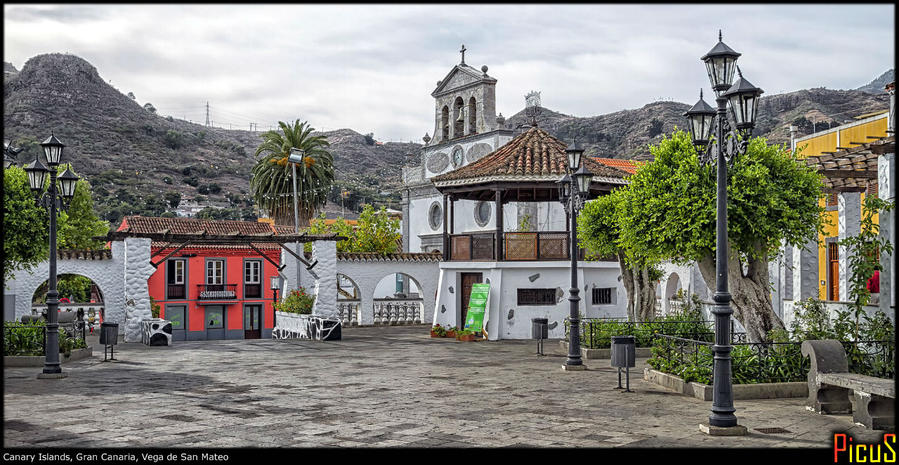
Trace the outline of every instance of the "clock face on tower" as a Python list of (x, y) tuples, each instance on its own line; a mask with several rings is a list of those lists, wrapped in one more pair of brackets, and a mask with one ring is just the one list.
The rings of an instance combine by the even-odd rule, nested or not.
[(452, 162), (455, 169), (462, 165), (464, 157), (464, 152), (461, 146), (457, 146), (452, 153)]

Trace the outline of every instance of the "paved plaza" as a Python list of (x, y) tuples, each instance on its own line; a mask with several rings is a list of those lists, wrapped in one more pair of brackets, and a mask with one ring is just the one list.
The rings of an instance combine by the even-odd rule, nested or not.
[[(102, 346), (95, 345), (93, 358), (62, 365), (69, 377), (61, 380), (37, 380), (40, 368), (4, 368), (4, 447), (473, 447), (533, 446), (568, 447), (832, 447), (832, 432), (848, 432), (867, 442), (879, 442), (880, 434), (853, 424), (850, 415), (821, 416), (804, 408), (804, 399), (745, 400), (736, 402), (738, 419), (750, 432), (744, 437), (711, 437), (699, 432), (698, 424), (707, 419), (711, 403), (668, 391), (641, 379), (646, 359), (639, 359), (630, 381), (634, 394), (616, 391), (617, 373), (606, 360), (588, 360), (588, 371), (565, 372), (560, 368), (566, 357), (556, 341), (546, 344), (546, 356), (537, 356), (534, 341), (465, 342), (429, 338), (427, 326), (348, 328), (342, 341), (248, 340), (177, 342), (173, 347), (150, 347), (135, 343), (117, 345), (116, 361), (104, 363)], [(787, 432), (764, 434), (758, 429), (781, 428)]]

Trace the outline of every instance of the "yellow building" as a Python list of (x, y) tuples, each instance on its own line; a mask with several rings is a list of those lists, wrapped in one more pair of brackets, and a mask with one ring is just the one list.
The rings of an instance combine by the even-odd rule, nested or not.
[[(884, 109), (879, 111), (857, 116), (856, 121), (796, 139), (792, 143), (792, 150), (799, 150), (800, 159), (820, 155), (859, 146), (887, 136), (889, 109)], [(825, 214), (829, 223), (825, 228), (824, 234), (819, 235), (818, 265), (819, 287), (819, 300), (839, 301), (839, 249), (837, 245), (838, 235), (838, 201), (836, 192), (826, 192), (826, 198), (820, 201), (827, 209)], [(876, 177), (871, 178), (867, 188), (860, 195), (863, 204), (865, 194), (877, 192), (878, 184)]]

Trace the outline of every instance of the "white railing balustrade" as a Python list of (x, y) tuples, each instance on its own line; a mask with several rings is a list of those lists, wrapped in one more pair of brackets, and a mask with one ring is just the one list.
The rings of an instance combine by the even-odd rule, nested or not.
[(338, 306), (339, 318), (343, 326), (358, 326), (361, 321), (361, 305), (359, 300), (351, 301), (344, 301), (338, 300)]
[(393, 325), (420, 324), (423, 319), (423, 299), (375, 299), (373, 305), (373, 321), (375, 325)]

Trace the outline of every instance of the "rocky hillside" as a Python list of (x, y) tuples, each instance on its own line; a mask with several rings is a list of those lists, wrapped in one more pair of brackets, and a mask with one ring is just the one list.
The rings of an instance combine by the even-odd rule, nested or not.
[[(48, 54), (33, 57), (18, 72), (9, 62), (4, 64), (4, 138), (26, 149), (18, 157), (19, 165), (32, 161), (39, 150), (39, 143), (52, 132), (67, 145), (64, 157), (93, 185), (97, 209), (103, 217), (116, 225), (124, 214), (158, 215), (173, 208), (165, 203), (165, 194), (181, 193), (181, 199), (197, 199), (202, 204), (234, 209), (233, 216), (252, 218), (249, 190), (250, 171), (254, 163), (253, 153), (261, 141), (260, 132), (219, 129), (155, 114), (107, 83), (90, 63), (74, 55)], [(658, 142), (662, 135), (686, 124), (682, 113), (693, 103), (655, 102), (641, 107), (593, 117), (574, 117), (543, 108), (537, 122), (555, 136), (566, 140), (576, 136), (586, 146), (588, 154), (619, 158), (647, 158), (647, 144)], [(348, 211), (359, 210), (362, 202), (398, 208), (401, 166), (422, 148), (419, 143), (379, 143), (349, 128), (325, 132), (331, 144), (337, 178), (327, 211), (340, 212), (340, 191), (350, 192), (343, 201)], [(772, 142), (784, 143), (789, 140), (788, 125), (798, 125), (801, 135), (845, 122), (860, 114), (888, 108), (889, 101), (879, 82), (883, 76), (865, 87), (882, 91), (812, 89), (762, 97), (757, 134), (767, 136)], [(529, 122), (522, 111), (506, 120), (511, 129)]]
[(884, 91), (884, 87), (889, 83), (894, 81), (894, 70), (890, 69), (868, 84), (855, 89), (856, 90), (868, 93), (877, 94), (882, 94)]
[[(39, 143), (52, 132), (67, 145), (63, 159), (72, 162), (76, 171), (92, 182), (98, 209), (108, 221), (116, 223), (127, 213), (160, 214), (167, 209), (162, 202), (163, 192), (180, 192), (183, 198), (196, 198), (209, 205), (249, 208), (249, 181), (255, 150), (261, 141), (260, 132), (218, 129), (155, 114), (107, 83), (90, 63), (76, 56), (63, 54), (44, 54), (29, 59), (18, 73), (7, 63), (4, 81), (4, 137), (25, 148), (18, 158), (19, 164), (30, 162), (39, 151)], [(325, 132), (332, 145), (337, 182), (332, 195), (337, 204), (328, 210), (340, 209), (339, 193), (343, 188), (351, 192), (345, 203), (352, 210), (362, 201), (397, 202), (399, 193), (385, 193), (399, 188), (400, 178), (399, 168), (408, 153), (418, 151), (420, 144), (388, 143), (380, 145), (349, 129)]]
[[(694, 102), (688, 104), (664, 101), (647, 104), (640, 108), (591, 117), (574, 117), (543, 108), (537, 118), (538, 125), (557, 137), (567, 140), (576, 137), (584, 146), (587, 154), (615, 158), (631, 158), (644, 159), (649, 156), (647, 145), (657, 143), (663, 135), (672, 132), (676, 127), (686, 129), (686, 120), (683, 114)], [(874, 94), (856, 90), (834, 90), (822, 88), (810, 89), (775, 95), (763, 95), (760, 103), (757, 126), (754, 135), (763, 136), (773, 143), (789, 143), (789, 125), (797, 125), (799, 137), (850, 121), (856, 116), (889, 107), (889, 96), (882, 91)], [(516, 128), (530, 121), (523, 110), (507, 120), (507, 127)], [(713, 99), (705, 99), (710, 105), (715, 106)]]

